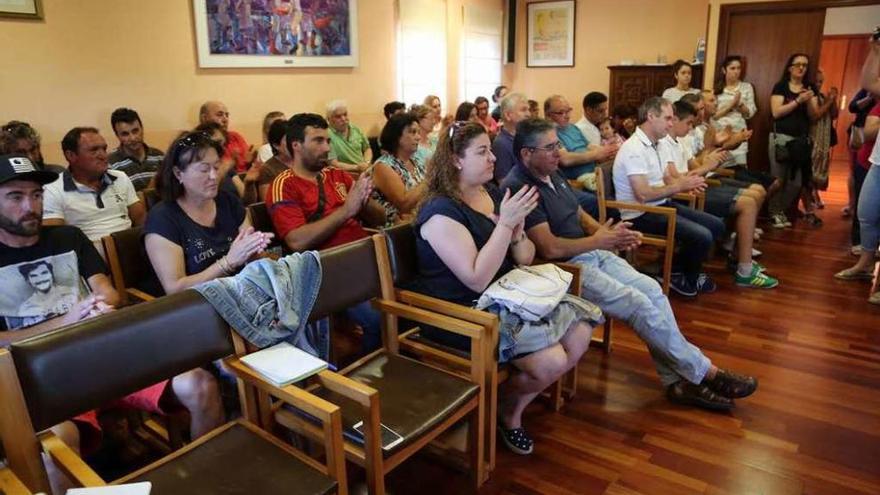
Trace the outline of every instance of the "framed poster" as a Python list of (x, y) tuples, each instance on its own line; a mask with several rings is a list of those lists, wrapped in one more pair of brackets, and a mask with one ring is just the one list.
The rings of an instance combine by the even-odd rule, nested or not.
[(42, 19), (42, 9), (40, 0), (0, 0), (0, 17)]
[(193, 0), (193, 6), (198, 62), (201, 68), (307, 67), (354, 67), (358, 64), (357, 43), (357, 0)]
[(575, 15), (575, 1), (571, 0), (559, 1), (531, 2), (527, 4), (527, 67), (574, 67)]

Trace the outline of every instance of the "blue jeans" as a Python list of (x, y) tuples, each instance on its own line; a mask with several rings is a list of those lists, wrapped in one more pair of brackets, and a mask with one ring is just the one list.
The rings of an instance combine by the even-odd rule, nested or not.
[(687, 341), (680, 331), (668, 299), (663, 293), (659, 284), (654, 280), (638, 272), (624, 260), (608, 251), (596, 250), (579, 255), (568, 261), (580, 266), (582, 270), (582, 297), (596, 304), (606, 313), (629, 324), (646, 344), (654, 362), (660, 379), (664, 386), (678, 382), (683, 378), (695, 384), (701, 383), (711, 364), (710, 360), (695, 346)]
[(878, 249), (878, 243), (880, 243), (880, 164), (874, 164), (870, 168), (862, 186), (858, 201), (858, 214), (860, 225), (861, 246), (863, 251), (874, 252)]
[(362, 328), (363, 332), (362, 348), (364, 355), (377, 349), (382, 346), (381, 331), (381, 318), (380, 313), (373, 308), (368, 300), (346, 309), (346, 314), (349, 319)]
[[(695, 283), (702, 269), (702, 264), (706, 259), (713, 242), (723, 236), (725, 228), (723, 220), (708, 213), (695, 210), (687, 206), (672, 202), (667, 202), (659, 206), (675, 208), (677, 212), (675, 234), (676, 245), (679, 249), (673, 260), (673, 271), (683, 273), (690, 283)], [(645, 213), (631, 221), (635, 230), (648, 234), (665, 236), (667, 227), (667, 217), (661, 214)]]
[(853, 187), (853, 194), (855, 198), (855, 209), (851, 212), (852, 216), (851, 237), (851, 244), (854, 246), (861, 246), (860, 225), (858, 213), (858, 204), (861, 193), (861, 190), (869, 170), (857, 164), (852, 167)]

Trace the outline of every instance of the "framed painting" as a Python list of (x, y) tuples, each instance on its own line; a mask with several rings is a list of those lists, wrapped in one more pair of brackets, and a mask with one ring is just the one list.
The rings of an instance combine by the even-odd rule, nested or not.
[(0, 17), (20, 18), (31, 19), (42, 19), (43, 16), (42, 11), (41, 0), (0, 0)]
[(193, 0), (193, 7), (198, 61), (200, 68), (331, 67), (354, 67), (358, 64), (357, 41), (357, 0)]
[(574, 67), (575, 20), (575, 1), (571, 0), (559, 1), (531, 2), (527, 4), (527, 67)]

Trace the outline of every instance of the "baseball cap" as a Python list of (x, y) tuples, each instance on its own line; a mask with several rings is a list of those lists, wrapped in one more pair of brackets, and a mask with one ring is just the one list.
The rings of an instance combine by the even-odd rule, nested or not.
[(58, 178), (58, 174), (54, 172), (37, 169), (31, 161), (24, 155), (9, 154), (0, 156), (0, 185), (12, 180), (27, 180), (36, 182), (43, 185), (53, 182)]

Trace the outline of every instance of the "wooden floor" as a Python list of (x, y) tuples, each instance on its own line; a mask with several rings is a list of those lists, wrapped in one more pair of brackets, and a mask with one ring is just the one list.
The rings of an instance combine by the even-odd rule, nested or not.
[[(764, 291), (736, 288), (719, 259), (708, 266), (719, 285), (719, 292), (691, 301), (672, 299), (682, 332), (718, 365), (757, 376), (761, 385), (754, 396), (739, 401), (733, 413), (720, 414), (672, 405), (665, 399), (646, 348), (630, 329), (617, 323), (613, 353), (606, 357), (598, 350), (590, 350), (581, 362), (579, 395), (560, 413), (552, 413), (536, 404), (527, 411), (524, 423), (537, 442), (532, 456), (516, 456), (499, 445), (498, 467), (480, 493), (525, 495), (539, 493), (628, 495), (747, 494), (780, 495), (880, 494), (880, 306), (867, 304), (867, 283), (836, 281), (831, 275), (855, 261), (848, 253), (849, 221), (840, 217), (845, 200), (845, 163), (835, 164), (831, 190), (824, 195), (828, 206), (819, 214), (826, 222), (820, 230), (802, 226), (783, 231), (768, 231), (760, 246), (770, 273), (781, 280), (780, 288)], [(389, 478), (389, 489), (395, 493), (468, 493), (465, 477), (423, 458), (400, 466)]]

